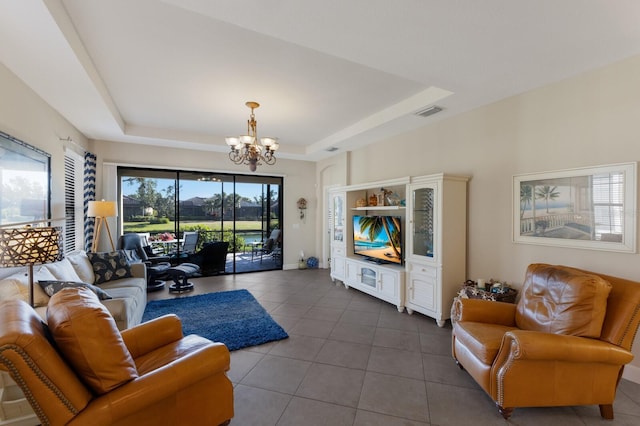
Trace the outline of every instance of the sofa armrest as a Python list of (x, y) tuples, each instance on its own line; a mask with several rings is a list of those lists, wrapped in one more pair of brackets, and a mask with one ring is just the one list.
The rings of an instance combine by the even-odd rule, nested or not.
[[(94, 399), (74, 420), (78, 424), (109, 425), (165, 400), (174, 398), (177, 393), (208, 377), (224, 375), (224, 380), (228, 381), (225, 374), (230, 364), (230, 355), (227, 348), (223, 343), (212, 343), (125, 384), (108, 393)], [(229, 391), (232, 392), (232, 385), (229, 381)]]
[(121, 334), (125, 344), (134, 359), (172, 342), (180, 340), (183, 336), (182, 328), (180, 319), (174, 314), (168, 314), (146, 322), (122, 331)]
[(131, 272), (134, 278), (144, 278), (146, 282), (147, 276), (147, 272), (146, 265), (143, 263), (133, 263), (129, 266), (131, 266)]
[(625, 365), (633, 359), (632, 353), (620, 347), (601, 340), (582, 337), (523, 330), (513, 330), (506, 333), (494, 365), (498, 365), (516, 360), (555, 361), (562, 361), (578, 363), (600, 363), (618, 365)]
[(497, 324), (511, 327), (515, 326), (515, 320), (516, 306), (515, 304), (477, 299), (460, 298), (455, 298), (452, 312), (452, 316), (455, 321), (468, 321), (484, 323)]

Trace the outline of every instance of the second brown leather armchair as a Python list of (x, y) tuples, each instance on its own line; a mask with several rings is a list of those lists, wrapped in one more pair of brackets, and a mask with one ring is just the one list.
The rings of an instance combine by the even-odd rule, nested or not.
[(615, 394), (624, 366), (633, 359), (631, 348), (640, 320), (640, 283), (628, 280), (567, 267), (533, 263), (528, 269), (518, 305), (474, 299), (457, 299), (452, 311), (454, 320), (452, 345), (453, 357), (475, 380), (495, 402), (504, 417), (509, 418), (514, 407), (590, 405), (599, 405), (602, 417), (612, 419)]
[(5, 301), (0, 303), (0, 368), (7, 370), (23, 391), (43, 425), (226, 425), (233, 415), (233, 387), (226, 375), (230, 365), (230, 356), (226, 346), (194, 335), (183, 336), (180, 320), (175, 315), (168, 315), (119, 332), (108, 312), (93, 293), (86, 289), (71, 288), (60, 291), (50, 299), (48, 310), (48, 328), (28, 304), (21, 301)]

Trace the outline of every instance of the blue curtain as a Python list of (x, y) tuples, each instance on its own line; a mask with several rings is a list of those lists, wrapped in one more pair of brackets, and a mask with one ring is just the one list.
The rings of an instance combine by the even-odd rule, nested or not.
[(94, 201), (96, 194), (96, 155), (89, 152), (85, 152), (84, 161), (84, 182), (83, 189), (84, 227), (84, 244), (86, 252), (91, 248), (93, 241), (95, 226), (95, 218), (87, 216), (89, 201)]

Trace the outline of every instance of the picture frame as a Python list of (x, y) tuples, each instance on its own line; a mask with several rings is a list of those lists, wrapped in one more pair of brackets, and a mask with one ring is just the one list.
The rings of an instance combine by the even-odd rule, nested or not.
[(519, 243), (632, 253), (636, 253), (636, 234), (637, 212), (636, 204), (637, 162), (624, 163), (538, 173), (513, 175), (513, 242)]
[(45, 226), (50, 217), (51, 189), (51, 156), (45, 152), (5, 133), (0, 132), (0, 226), (15, 226), (31, 223), (35, 226)]

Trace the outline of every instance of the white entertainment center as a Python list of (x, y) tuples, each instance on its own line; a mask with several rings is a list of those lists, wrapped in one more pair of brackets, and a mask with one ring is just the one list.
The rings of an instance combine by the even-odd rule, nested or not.
[[(334, 188), (329, 192), (331, 213), (331, 279), (341, 281), (346, 288), (354, 288), (395, 305), (400, 313), (406, 308), (408, 313), (419, 312), (435, 319), (441, 328), (450, 315), (451, 304), (466, 276), (466, 214), (468, 177), (440, 174), (409, 177)], [(354, 251), (354, 217), (380, 216), (401, 220), (400, 233), (402, 264), (374, 261), (358, 254), (367, 251)], [(390, 249), (384, 256), (391, 258), (393, 254)]]

